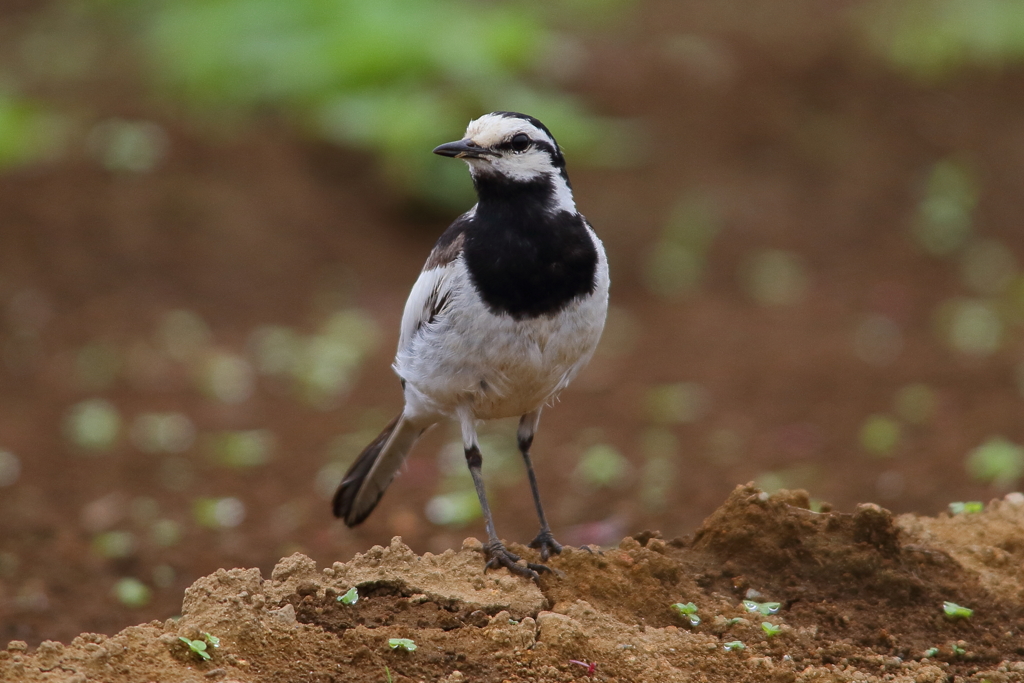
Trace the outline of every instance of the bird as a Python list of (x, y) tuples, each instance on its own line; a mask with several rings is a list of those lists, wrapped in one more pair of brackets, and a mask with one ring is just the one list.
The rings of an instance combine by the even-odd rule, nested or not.
[(591, 359), (604, 329), (609, 297), (609, 268), (604, 246), (586, 218), (576, 208), (562, 150), (547, 127), (534, 117), (516, 112), (495, 111), (470, 122), (462, 139), (437, 146), (432, 153), (466, 161), (479, 200), (440, 235), (409, 295), (402, 316), (397, 353), (393, 365), (403, 390), (404, 408), (358, 456), (342, 480), (333, 499), (333, 513), (351, 527), (361, 524), (374, 509), (420, 436), (433, 425), (451, 420), (460, 426), (465, 456), (484, 518), (487, 536), (484, 571), (503, 567), (518, 575), (538, 581), (540, 572), (551, 571), (545, 564), (528, 562), (508, 550), (497, 536), (481, 473), (483, 459), (476, 428), (481, 421), (519, 416), (516, 438), (529, 480), (541, 530), (528, 546), (539, 550), (542, 563), (562, 551), (545, 517), (530, 452), (543, 408), (552, 402)]

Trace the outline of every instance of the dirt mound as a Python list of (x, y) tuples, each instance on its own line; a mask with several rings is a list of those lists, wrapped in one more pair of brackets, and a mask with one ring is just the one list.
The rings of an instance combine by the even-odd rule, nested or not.
[[(185, 593), (181, 618), (128, 628), (112, 637), (83, 633), (69, 645), (46, 641), (30, 654), (22, 641), (12, 641), (0, 655), (0, 679), (11, 682), (260, 681), (650, 681), (673, 680), (784, 682), (808, 681), (1024, 681), (1020, 630), (1024, 625), (1021, 580), (1024, 497), (1014, 493), (978, 514), (924, 518), (908, 515), (897, 518), (878, 506), (862, 505), (852, 514), (810, 511), (804, 492), (783, 492), (772, 498), (750, 486), (738, 488), (691, 538), (665, 541), (652, 531), (624, 539), (615, 550), (566, 549), (537, 586), (500, 570), (483, 574), (480, 542), (468, 538), (460, 551), (416, 556), (400, 539), (319, 571), (312, 560), (298, 553), (282, 560), (266, 580), (257, 569), (220, 570), (195, 582)], [(701, 621), (693, 625), (671, 605), (693, 602)], [(946, 616), (945, 601), (973, 609), (971, 616)], [(410, 639), (415, 650), (391, 647), (391, 639)], [(351, 605), (339, 599), (356, 586), (359, 599)], [(203, 642), (208, 661), (183, 639)], [(530, 556), (531, 550), (516, 545), (513, 551)]]

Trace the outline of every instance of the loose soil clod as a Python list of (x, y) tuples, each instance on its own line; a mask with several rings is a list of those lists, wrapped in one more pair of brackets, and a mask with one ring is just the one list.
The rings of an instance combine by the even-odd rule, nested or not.
[[(1024, 681), (1020, 632), (1024, 624), (1020, 585), (1024, 508), (1012, 499), (994, 502), (980, 515), (896, 518), (876, 505), (861, 505), (853, 514), (809, 511), (805, 492), (786, 492), (770, 497), (750, 485), (739, 487), (691, 538), (665, 542), (655, 531), (640, 534), (601, 554), (568, 550), (551, 561), (562, 574), (544, 578), (539, 586), (502, 571), (482, 573), (478, 541), (469, 538), (461, 550), (417, 556), (397, 536), (390, 544), (321, 570), (303, 554), (282, 559), (267, 580), (255, 569), (218, 570), (186, 590), (181, 618), (128, 628), (112, 637), (84, 633), (67, 646), (47, 640), (32, 653), (18, 640), (0, 652), (0, 679), (14, 683), (49, 681), (125, 683), (132, 681), (384, 681), (385, 666), (395, 681), (630, 681), (679, 680), (777, 682), (818, 681)], [(205, 632), (221, 639), (208, 662), (200, 661), (179, 638), (198, 639)], [(702, 623), (688, 628), (670, 605), (692, 600), (700, 609)], [(743, 598), (782, 603), (775, 615), (750, 614), (742, 605)], [(970, 619), (946, 619), (941, 606), (946, 599), (974, 609)], [(418, 648), (408, 653), (387, 647), (390, 638), (411, 638)], [(336, 598), (357, 585), (360, 601), (346, 606)], [(766, 618), (781, 629), (770, 639), (760, 625)]]

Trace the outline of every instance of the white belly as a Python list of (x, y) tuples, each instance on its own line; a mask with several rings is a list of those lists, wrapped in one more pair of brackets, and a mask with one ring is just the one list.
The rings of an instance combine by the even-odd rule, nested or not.
[[(596, 276), (597, 286), (591, 295), (575, 301), (557, 314), (518, 321), (507, 315), (493, 315), (469, 286), (452, 292), (452, 301), (445, 315), (416, 334), (397, 352), (394, 368), (406, 381), (406, 414), (432, 422), (441, 417), (454, 418), (466, 411), (477, 419), (492, 419), (522, 415), (542, 407), (567, 385), (592, 356), (603, 329), (607, 307), (608, 289), (607, 261), (600, 249), (600, 259)], [(456, 279), (469, 284), (461, 259), (456, 265)]]

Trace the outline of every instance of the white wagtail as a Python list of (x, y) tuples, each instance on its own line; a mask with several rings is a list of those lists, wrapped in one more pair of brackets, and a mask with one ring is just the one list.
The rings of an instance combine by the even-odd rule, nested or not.
[(342, 481), (333, 500), (333, 512), (352, 528), (371, 513), (422, 432), (445, 418), (460, 423), (465, 454), (486, 523), (486, 568), (505, 566), (512, 572), (535, 579), (545, 565), (520, 562), (497, 537), (481, 476), (482, 461), (475, 424), (481, 420), (520, 416), (517, 439), (526, 466), (541, 529), (529, 546), (539, 549), (543, 561), (563, 548), (553, 537), (544, 514), (529, 453), (542, 408), (566, 387), (592, 356), (605, 324), (609, 283), (608, 265), (602, 243), (575, 206), (561, 150), (547, 128), (534, 117), (512, 112), (494, 112), (469, 123), (464, 139), (438, 146), (433, 153), (467, 161), (479, 202), (450, 225), (435, 245), (405, 305), (394, 368), (402, 382), (405, 408), (358, 457)]

